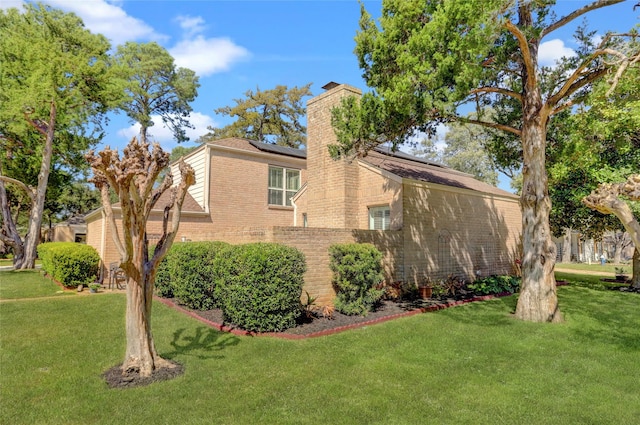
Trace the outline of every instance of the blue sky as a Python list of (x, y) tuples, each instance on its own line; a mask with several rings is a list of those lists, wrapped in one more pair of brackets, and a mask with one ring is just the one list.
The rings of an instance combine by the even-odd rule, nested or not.
[[(201, 84), (198, 97), (193, 104), (192, 122), (197, 128), (188, 133), (192, 140), (207, 132), (207, 125), (219, 126), (228, 124), (228, 118), (215, 115), (213, 109), (234, 104), (233, 100), (243, 98), (246, 90), (271, 89), (277, 85), (300, 86), (310, 83), (313, 95), (321, 94), (323, 85), (332, 80), (366, 89), (353, 49), (360, 13), (358, 0), (226, 0), (173, 1), (143, 0), (46, 0), (51, 6), (76, 13), (91, 31), (104, 34), (114, 46), (129, 41), (145, 42), (156, 41), (166, 48), (176, 60), (177, 65), (193, 69), (199, 75)], [(639, 23), (640, 10), (632, 10), (636, 0), (628, 1), (587, 14), (590, 27), (603, 35), (606, 30), (625, 31)], [(540, 58), (550, 65), (556, 57), (570, 53), (573, 47), (572, 30), (552, 33), (541, 47)], [(104, 144), (122, 148), (137, 131), (124, 116), (114, 116), (108, 128)], [(158, 120), (151, 133), (164, 149), (171, 150), (176, 144)], [(557, 9), (560, 15), (591, 2), (580, 0), (559, 0)], [(374, 16), (380, 16), (381, 1), (364, 0), (365, 7)], [(21, 0), (2, 0), (2, 7), (20, 6)]]

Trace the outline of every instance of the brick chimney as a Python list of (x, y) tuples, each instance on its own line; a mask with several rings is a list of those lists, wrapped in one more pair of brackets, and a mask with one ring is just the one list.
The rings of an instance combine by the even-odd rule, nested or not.
[(337, 143), (337, 139), (331, 124), (331, 109), (340, 105), (341, 99), (350, 96), (361, 96), (361, 90), (347, 85), (331, 82), (322, 87), (325, 92), (307, 101), (307, 218), (309, 227), (336, 228), (357, 228), (358, 164), (343, 159), (334, 160), (330, 157), (327, 145)]

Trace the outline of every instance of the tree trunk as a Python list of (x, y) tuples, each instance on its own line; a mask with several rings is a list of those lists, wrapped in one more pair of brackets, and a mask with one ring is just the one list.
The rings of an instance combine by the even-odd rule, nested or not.
[[(31, 269), (35, 268), (35, 261), (37, 257), (37, 246), (41, 239), (41, 227), (43, 219), (43, 213), (51, 162), (53, 154), (53, 145), (55, 130), (56, 116), (57, 112), (53, 99), (50, 104), (50, 112), (49, 121), (45, 132), (41, 130), (44, 134), (45, 138), (45, 144), (43, 148), (42, 161), (38, 178), (38, 185), (36, 191), (35, 198), (32, 204), (30, 213), (27, 233), (24, 239), (24, 258), (20, 267), (14, 265), (16, 269)], [(40, 125), (35, 127), (41, 129)]]
[(564, 263), (568, 263), (571, 262), (571, 237), (572, 231), (570, 228), (566, 228), (563, 237), (563, 245), (562, 260), (560, 260)]
[[(520, 201), (523, 224), (523, 236), (522, 285), (514, 316), (522, 320), (534, 322), (561, 322), (562, 318), (558, 304), (554, 271), (557, 249), (552, 237), (549, 221), (551, 202), (548, 191), (545, 156), (546, 142), (546, 117), (541, 113), (542, 101), (539, 88), (534, 83), (524, 90), (523, 99), (523, 123), (521, 137), (523, 152), (523, 186)], [(537, 53), (532, 49), (531, 56), (536, 57)], [(528, 81), (526, 72), (522, 81)]]
[(620, 232), (613, 232), (614, 244), (614, 255), (613, 262), (616, 264), (620, 264), (621, 261), (624, 242), (624, 233)]
[[(168, 367), (173, 367), (172, 363), (160, 357), (157, 353), (151, 330), (151, 319), (155, 271), (149, 265), (146, 250), (146, 230), (137, 229), (138, 234), (133, 236), (133, 244), (134, 248), (132, 262), (123, 265), (128, 277), (126, 317), (126, 351), (122, 369), (124, 374), (137, 373), (143, 377), (149, 377), (157, 368)], [(141, 244), (139, 238), (145, 241)]]
[(632, 264), (632, 278), (631, 287), (640, 289), (640, 247), (636, 246), (633, 257)]
[(13, 264), (15, 269), (20, 269), (24, 260), (24, 247), (23, 242), (17, 230), (9, 205), (4, 181), (0, 180), (0, 206), (3, 219), (1, 232), (3, 241), (6, 245), (12, 248), (13, 252)]

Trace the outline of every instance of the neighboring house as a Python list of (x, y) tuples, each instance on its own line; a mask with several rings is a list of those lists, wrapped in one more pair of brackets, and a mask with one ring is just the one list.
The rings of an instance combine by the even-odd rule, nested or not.
[(66, 221), (55, 224), (51, 229), (45, 230), (45, 240), (53, 242), (73, 242), (86, 243), (87, 226), (84, 217), (71, 217)]
[[(453, 275), (470, 280), (479, 275), (508, 274), (519, 256), (521, 217), (517, 196), (479, 181), (467, 174), (399, 152), (392, 153), (380, 148), (352, 161), (331, 159), (326, 145), (337, 142), (331, 124), (331, 110), (346, 96), (360, 96), (360, 91), (350, 86), (329, 83), (324, 93), (307, 102), (307, 152), (235, 138), (208, 143), (183, 158), (196, 170), (196, 184), (190, 188), (184, 207), (177, 241), (202, 240), (222, 240), (232, 243), (259, 241), (277, 242), (300, 248), (306, 255), (308, 270), (305, 276), (305, 289), (321, 304), (331, 303), (334, 296), (328, 264), (328, 247), (334, 243), (371, 242), (383, 252), (387, 281), (437, 279)], [(87, 216), (89, 243), (97, 248), (105, 264), (117, 260), (102, 211), (98, 210)], [(159, 232), (161, 203), (149, 224), (148, 231), (152, 236)], [(172, 164), (173, 175), (178, 177), (177, 164)]]

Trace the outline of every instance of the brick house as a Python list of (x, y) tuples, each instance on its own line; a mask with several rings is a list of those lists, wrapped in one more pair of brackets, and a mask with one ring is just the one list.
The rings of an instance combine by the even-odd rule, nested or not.
[[(331, 110), (344, 96), (361, 96), (359, 90), (349, 86), (329, 83), (325, 92), (307, 102), (307, 152), (240, 139), (226, 139), (206, 144), (184, 158), (195, 168), (197, 184), (190, 188), (176, 241), (199, 240), (222, 240), (232, 243), (263, 241), (283, 243), (301, 249), (306, 255), (308, 270), (305, 276), (305, 289), (321, 304), (331, 303), (334, 296), (328, 264), (328, 247), (334, 243), (371, 242), (383, 252), (387, 281), (419, 281), (427, 277), (438, 279), (452, 274), (469, 280), (481, 275), (511, 273), (520, 243), (521, 215), (517, 196), (477, 180), (467, 174), (399, 152), (393, 153), (380, 148), (359, 159), (335, 161), (329, 157), (327, 145), (337, 141), (331, 125)], [(88, 229), (87, 242), (97, 248), (105, 264), (117, 260), (105, 221), (98, 210), (87, 216)], [(151, 238), (160, 227), (159, 210), (149, 223)]]

